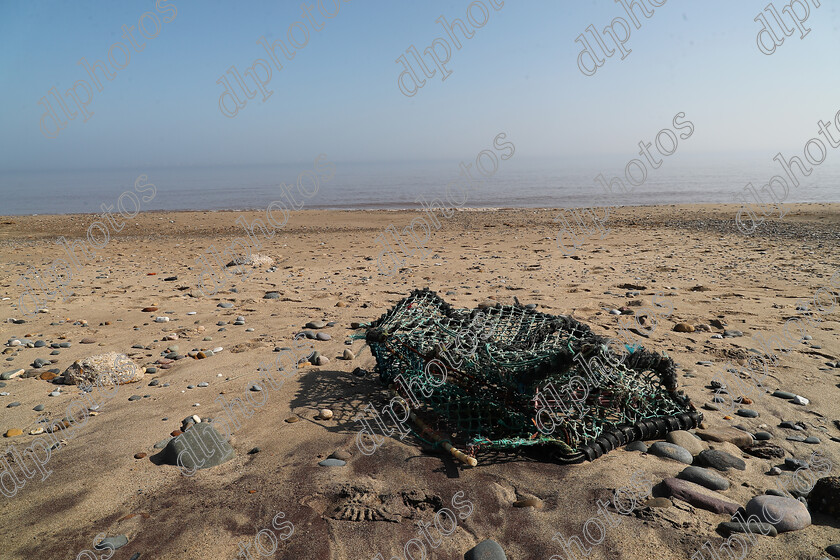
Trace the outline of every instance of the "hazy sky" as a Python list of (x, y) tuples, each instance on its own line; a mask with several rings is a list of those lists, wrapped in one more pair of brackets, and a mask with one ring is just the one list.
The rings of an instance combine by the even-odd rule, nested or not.
[[(3, 1), (0, 5), (0, 167), (5, 170), (308, 162), (323, 151), (334, 161), (384, 161), (473, 157), (504, 130), (515, 143), (518, 157), (616, 154), (634, 158), (639, 140), (650, 140), (681, 111), (695, 124), (692, 152), (766, 152), (768, 160), (779, 150), (798, 150), (817, 133), (817, 120), (831, 121), (840, 108), (838, 63), (840, 35), (837, 3), (823, 0), (819, 9), (810, 4), (809, 33), (803, 40), (797, 30), (770, 56), (760, 53), (755, 43), (760, 26), (754, 20), (769, 0), (669, 0), (646, 19), (636, 10), (642, 28), (632, 27), (624, 61), (616, 52), (591, 76), (584, 76), (576, 64), (581, 45), (574, 40), (591, 24), (601, 31), (617, 15), (630, 21), (621, 5), (612, 1), (506, 0), (498, 11), (485, 0), (490, 19), (456, 50), (436, 19), (464, 19), (469, 1), (342, 1), (337, 15), (329, 20), (318, 13), (317, 1), (309, 0), (319, 32), (302, 15), (301, 1), (254, 1), (238, 2), (169, 0), (156, 10), (155, 1)], [(132, 34), (145, 44), (141, 53), (130, 47), (130, 62), (108, 82), (98, 70), (102, 91), (93, 88), (88, 121), (77, 115), (54, 139), (44, 136), (38, 124), (46, 109), (38, 103), (54, 86), (62, 93), (82, 79), (92, 82), (79, 60), (108, 62), (109, 47), (123, 38), (122, 25), (136, 26), (144, 12), (157, 13), (162, 25), (158, 36), (144, 40), (136, 29)], [(267, 89), (275, 91), (265, 102), (259, 93), (232, 119), (218, 109), (223, 87), (216, 83), (233, 64), (241, 74), (258, 58), (268, 59), (259, 38), (287, 40), (287, 29), (302, 20), (310, 37), (291, 61), (281, 56), (282, 72), (273, 67)], [(396, 82), (403, 67), (394, 61), (414, 44), (421, 52), (440, 36), (451, 44), (450, 77), (441, 82), (439, 70), (412, 98), (401, 94)], [(143, 19), (151, 36), (155, 29), (154, 17)], [(115, 61), (123, 64), (123, 55), (115, 48)]]

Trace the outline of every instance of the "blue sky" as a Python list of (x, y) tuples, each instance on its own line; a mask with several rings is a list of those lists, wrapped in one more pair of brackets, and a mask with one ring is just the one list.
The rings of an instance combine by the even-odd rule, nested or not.
[(272, 74), (270, 99), (253, 98), (233, 119), (223, 116), (218, 106), (223, 87), (215, 83), (232, 64), (242, 72), (258, 58), (267, 58), (258, 38), (284, 39), (290, 25), (303, 19), (300, 1), (240, 2), (170, 0), (178, 15), (138, 52), (131, 48), (131, 60), (111, 81), (102, 80), (103, 91), (94, 91), (87, 123), (79, 115), (53, 139), (43, 136), (38, 123), (45, 109), (37, 103), (54, 86), (63, 92), (88, 74), (76, 61), (107, 60), (109, 46), (122, 39), (122, 25), (136, 26), (143, 12), (156, 12), (155, 1), (0, 2), (0, 169), (90, 169), (126, 167), (310, 162), (317, 153), (328, 153), (332, 161), (398, 161), (473, 157), (503, 130), (515, 141), (518, 157), (571, 157), (616, 154), (628, 160), (636, 155), (639, 139), (649, 141), (681, 111), (696, 125), (691, 152), (698, 154), (766, 153), (768, 160), (779, 150), (798, 150), (817, 133), (816, 120), (832, 121), (840, 106), (836, 57), (840, 49), (838, 4), (823, 0), (819, 9), (810, 4), (809, 33), (803, 40), (796, 31), (769, 57), (755, 46), (759, 24), (753, 21), (769, 0), (669, 0), (632, 32), (625, 46), (633, 51), (623, 60), (614, 54), (589, 78), (579, 71), (576, 60), (581, 47), (574, 39), (591, 24), (602, 30), (615, 16), (628, 17), (621, 5), (611, 0), (579, 1), (505, 0), (502, 9), (490, 11), (489, 21), (452, 53), (446, 82), (434, 75), (412, 98), (402, 95), (396, 84), (402, 67), (394, 61), (413, 44), (421, 51), (445, 33), (436, 18), (465, 19), (468, 1), (425, 2), (356, 0), (341, 2), (339, 13), (331, 19), (315, 16), (325, 27), (315, 32), (307, 21), (309, 42)]

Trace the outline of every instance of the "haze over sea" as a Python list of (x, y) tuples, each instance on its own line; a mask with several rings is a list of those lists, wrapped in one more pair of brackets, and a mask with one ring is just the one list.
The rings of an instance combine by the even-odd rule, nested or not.
[[(0, 171), (1, 215), (99, 213), (101, 204), (112, 205), (123, 191), (131, 190), (137, 176), (144, 173), (157, 188), (157, 195), (142, 210), (186, 210), (263, 209), (279, 196), (279, 183), (293, 184), (301, 171), (312, 168), (311, 161), (298, 164), (278, 165), (219, 166), (50, 171)], [(465, 207), (581, 207), (600, 204), (592, 200), (604, 190), (593, 180), (601, 171), (609, 178), (623, 173), (623, 166), (634, 154), (630, 153), (622, 158), (529, 159), (516, 154), (510, 160), (500, 163), (498, 174), (488, 179), (482, 179), (479, 187), (472, 191)], [(471, 162), (469, 157), (446, 161), (351, 163), (334, 160), (336, 165), (335, 178), (320, 185), (318, 193), (303, 207), (336, 209), (417, 208), (416, 197), (439, 198), (446, 204), (445, 185), (458, 177), (460, 161)], [(769, 154), (734, 157), (728, 155), (696, 157), (678, 153), (669, 158), (630, 194), (609, 199), (620, 205), (641, 205), (695, 203), (733, 203), (732, 196), (750, 182), (759, 189), (774, 175), (785, 173)], [(786, 202), (840, 202), (840, 162), (829, 158), (806, 178), (797, 175), (801, 186), (791, 188)]]

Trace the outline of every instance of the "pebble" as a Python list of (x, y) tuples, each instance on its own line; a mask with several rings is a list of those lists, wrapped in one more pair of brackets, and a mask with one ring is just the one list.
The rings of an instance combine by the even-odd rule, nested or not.
[(321, 409), (319, 413), (319, 418), (324, 420), (328, 420), (332, 418), (333, 418), (333, 412), (329, 409), (324, 408), (326, 409)]
[(158, 307), (150, 306), (151, 307), (146, 307), (141, 310), (143, 312), (153, 312), (158, 310)]
[(298, 416), (292, 416), (285, 419), (285, 422), (290, 423), (295, 423), (301, 420), (300, 419)]
[(813, 444), (819, 444), (820, 442), (819, 438), (815, 436), (810, 436), (804, 439), (804, 443)]
[(198, 384), (198, 387), (208, 387), (209, 385), (209, 383), (207, 382), (202, 382)]
[(746, 466), (745, 462), (741, 459), (721, 450), (705, 450), (698, 455), (698, 459), (701, 464), (711, 467), (721, 471), (727, 471), (731, 468), (735, 468), (739, 470), (745, 470)]
[(250, 390), (256, 392), (260, 392), (263, 390), (261, 386), (260, 385), (255, 383), (250, 388)]
[(778, 496), (762, 495), (753, 498), (747, 504), (745, 508), (748, 516), (755, 515), (759, 520), (773, 525), (779, 533), (802, 529), (811, 524), (811, 517), (807, 507), (801, 502), (792, 498)]
[(666, 436), (666, 441), (681, 447), (689, 451), (692, 456), (696, 456), (701, 452), (707, 448), (707, 445), (702, 441), (689, 432), (680, 430), (667, 433)]
[(157, 368), (153, 366), (149, 367), (147, 367), (145, 373), (149, 374), (153, 374), (157, 373)]
[(808, 405), (810, 401), (806, 398), (798, 395), (795, 395), (791, 402), (798, 405)]
[(40, 427), (38, 427), (31, 430), (30, 430), (29, 434), (32, 435), (38, 435), (44, 433), (44, 428)]
[(481, 542), (465, 553), (464, 560), (507, 560), (507, 558), (502, 547), (495, 541), (488, 539)]
[(325, 332), (320, 332), (316, 334), (316, 339), (322, 341), (327, 341), (331, 340), (331, 335)]
[(771, 524), (759, 522), (748, 522), (742, 525), (741, 522), (731, 522), (722, 522), (719, 526), (719, 528), (724, 530), (728, 533), (743, 533), (748, 532), (755, 535), (763, 535), (773, 537), (777, 536), (778, 532)]
[(233, 304), (229, 302), (220, 302), (217, 306), (217, 307), (226, 309), (231, 308), (233, 308)]
[(35, 411), (43, 411), (45, 407), (43, 404), (38, 404), (32, 409)]
[(142, 397), (138, 395), (133, 395), (128, 398), (129, 401), (136, 401), (141, 399)]
[(306, 331), (301, 331), (297, 336), (303, 335), (308, 339), (316, 339), (317, 334), (309, 330), (304, 330)]
[(140, 453), (136, 453), (134, 456), (135, 459), (141, 459), (146, 457), (147, 455), (147, 454), (143, 452), (138, 452)]
[(311, 321), (307, 323), (306, 322), (305, 328), (308, 329), (321, 329), (326, 327), (328, 322), (320, 320), (316, 320), (318, 321)]
[(642, 441), (635, 441), (628, 443), (624, 448), (629, 451), (638, 451), (644, 453), (648, 452), (648, 448), (647, 444)]
[(262, 450), (258, 447), (255, 447), (248, 451), (249, 456), (250, 455), (251, 455), (259, 453)]
[(347, 360), (353, 360), (355, 357), (354, 353), (349, 349), (344, 349), (342, 356), (342, 359)]
[(805, 469), (809, 468), (809, 464), (805, 461), (800, 459), (793, 458), (785, 458), (784, 462), (786, 467), (792, 470), (796, 470), (801, 468)]
[(804, 431), (803, 427), (791, 422), (787, 421), (784, 421), (779, 424), (780, 427), (785, 428), (791, 429), (799, 431)]
[(713, 490), (727, 490), (730, 486), (730, 482), (713, 471), (701, 467), (689, 466), (677, 475), (677, 478), (690, 481)]
[(84, 338), (79, 342), (82, 344), (92, 344), (96, 342), (96, 340), (91, 338)]
[(742, 332), (738, 330), (724, 330), (723, 336), (726, 338), (739, 337), (743, 336)]
[(764, 431), (759, 431), (754, 434), (755, 439), (759, 441), (766, 441), (771, 439), (773, 435), (768, 432)]
[(774, 466), (769, 470), (767, 474), (771, 476), (777, 476), (781, 474), (782, 470), (778, 467)]
[(326, 365), (330, 361), (328, 357), (321, 355), (323, 356), (319, 356), (316, 360), (316, 365), (321, 366)]
[(673, 329), (675, 332), (690, 333), (696, 331), (692, 325), (685, 323), (677, 323)]
[(169, 317), (162, 317), (160, 316), (155, 318), (155, 322), (160, 323), (169, 322)]
[(281, 296), (279, 292), (268, 292), (264, 295), (263, 299), (280, 299)]
[(23, 431), (21, 429), (13, 428), (11, 429), (10, 429), (5, 433), (5, 437), (14, 437), (23, 435)]
[(692, 454), (686, 449), (678, 445), (672, 443), (662, 442), (656, 442), (650, 447), (649, 452), (653, 455), (681, 462), (687, 464), (691, 464), (693, 460)]
[(57, 390), (50, 393), (49, 392), (49, 396), (53, 397), (57, 397), (61, 395), (61, 392)]
[(758, 412), (755, 411), (750, 409), (739, 409), (735, 412), (740, 416), (750, 418), (755, 418), (759, 416)]
[(118, 549), (128, 544), (128, 538), (124, 535), (118, 535), (113, 537), (109, 537), (104, 539), (93, 548), (100, 550), (108, 548)]
[(824, 550), (832, 556), (836, 558), (840, 558), (840, 544), (836, 544), (828, 546), (828, 547)]
[(793, 399), (796, 395), (792, 393), (791, 393), (785, 391), (777, 390), (772, 393), (772, 397), (773, 396), (784, 399), (789, 399), (787, 400)]
[(25, 371), (24, 369), (15, 369), (17, 370), (12, 370), (5, 372), (1, 375), (0, 374), (0, 379), (5, 380), (9, 380), (18, 377), (22, 376)]
[(8, 408), (16, 407), (21, 405), (21, 403), (17, 401), (10, 403), (7, 405), (7, 409)]
[(346, 461), (332, 458), (328, 458), (318, 463), (320, 466), (329, 467), (340, 467), (346, 465)]

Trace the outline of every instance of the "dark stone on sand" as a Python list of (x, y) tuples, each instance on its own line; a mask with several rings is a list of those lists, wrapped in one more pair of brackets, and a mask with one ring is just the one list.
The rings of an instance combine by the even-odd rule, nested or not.
[(111, 548), (115, 550), (120, 548), (128, 544), (128, 538), (124, 535), (118, 535), (113, 537), (108, 537), (99, 542), (94, 548), (98, 550), (103, 550), (107, 548)]
[(465, 553), (464, 560), (508, 560), (502, 548), (496, 541), (489, 539), (483, 541)]
[(624, 448), (629, 451), (638, 451), (644, 453), (648, 452), (648, 446), (642, 441), (635, 441), (628, 443)]
[(726, 471), (731, 468), (735, 468), (739, 470), (745, 470), (746, 466), (745, 462), (741, 459), (721, 450), (705, 450), (698, 455), (698, 461), (703, 465), (711, 467), (721, 471)]
[(764, 441), (760, 441), (750, 446), (744, 447), (743, 450), (747, 453), (753, 456), (765, 459), (782, 458), (785, 456), (785, 451), (777, 445)]
[(768, 523), (749, 521), (745, 524), (735, 521), (721, 523), (718, 528), (729, 534), (734, 533), (746, 533), (748, 532), (754, 535), (761, 535), (773, 537), (777, 536), (778, 532), (773, 526)]
[(176, 465), (187, 471), (210, 468), (231, 460), (235, 455), (235, 451), (230, 445), (209, 423), (203, 422), (194, 425), (187, 431), (176, 437), (169, 442), (163, 452), (168, 464)]
[(712, 471), (701, 467), (693, 466), (689, 466), (677, 475), (677, 478), (698, 484), (712, 490), (727, 490), (730, 486), (730, 482), (724, 478)]

